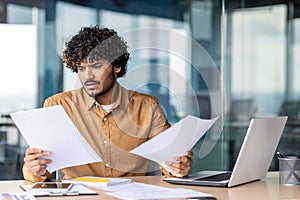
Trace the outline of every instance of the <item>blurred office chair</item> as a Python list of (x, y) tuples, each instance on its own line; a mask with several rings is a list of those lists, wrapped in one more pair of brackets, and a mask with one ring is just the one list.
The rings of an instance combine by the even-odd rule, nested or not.
[(5, 159), (6, 150), (6, 146), (7, 142), (6, 144), (7, 139), (6, 132), (1, 130), (0, 131), (0, 163), (4, 163)]
[[(21, 174), (21, 171), (17, 172), (18, 159), (19, 143), (15, 144), (11, 144), (8, 139), (8, 135), (10, 134), (12, 130), (15, 131), (16, 127), (15, 128), (14, 123), (12, 123), (9, 115), (1, 115), (0, 128), (0, 179), (16, 179), (18, 173)], [(23, 177), (19, 177), (17, 178), (21, 178)]]
[(253, 99), (232, 99), (231, 102), (230, 106), (229, 117), (231, 121), (244, 122), (248, 121), (252, 118), (254, 114)]
[(299, 119), (300, 101), (294, 100), (289, 100), (287, 99), (283, 101), (280, 108), (279, 115), (286, 116), (288, 116), (288, 122), (291, 122), (295, 120), (299, 120)]
[(15, 178), (17, 154), (17, 148), (7, 143), (7, 132), (3, 131), (0, 131), (0, 179), (4, 180), (9, 179), (13, 179)]
[(202, 118), (207, 119), (211, 119), (211, 113), (212, 115), (211, 106), (211, 102), (210, 95), (208, 94), (197, 94), (197, 102), (199, 106), (200, 116)]
[[(299, 115), (300, 109), (300, 101), (297, 100), (285, 99), (281, 104), (278, 115), (283, 116), (288, 116), (288, 118), (284, 132), (280, 141), (278, 149), (280, 149), (280, 151), (286, 155), (295, 155), (299, 152), (300, 142), (300, 119)], [(278, 162), (275, 163), (278, 164)]]

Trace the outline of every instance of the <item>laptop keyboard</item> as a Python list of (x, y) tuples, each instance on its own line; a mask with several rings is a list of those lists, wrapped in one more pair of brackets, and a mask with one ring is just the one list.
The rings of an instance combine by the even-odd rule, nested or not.
[(230, 179), (231, 173), (232, 172), (228, 172), (220, 174), (219, 174), (206, 177), (197, 179), (197, 180), (206, 181), (222, 181)]

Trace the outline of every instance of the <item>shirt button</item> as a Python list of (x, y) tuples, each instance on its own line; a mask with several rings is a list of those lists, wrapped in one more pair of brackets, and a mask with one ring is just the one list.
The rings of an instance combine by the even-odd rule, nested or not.
[(109, 142), (106, 140), (104, 140), (104, 144), (107, 144)]
[(107, 120), (107, 118), (104, 118), (103, 121), (106, 122)]
[(109, 164), (107, 163), (104, 165), (107, 167), (109, 167)]

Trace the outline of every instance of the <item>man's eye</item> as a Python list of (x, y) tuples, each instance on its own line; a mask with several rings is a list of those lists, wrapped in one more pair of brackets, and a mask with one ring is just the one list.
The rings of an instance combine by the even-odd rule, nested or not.
[(85, 69), (82, 67), (78, 67), (77, 70), (79, 71), (83, 71)]
[(96, 65), (92, 66), (92, 67), (96, 69), (101, 68), (101, 65)]

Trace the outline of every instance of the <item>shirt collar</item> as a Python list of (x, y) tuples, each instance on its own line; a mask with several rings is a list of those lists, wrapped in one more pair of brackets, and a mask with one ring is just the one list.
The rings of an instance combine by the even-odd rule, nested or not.
[(119, 106), (122, 110), (126, 111), (129, 103), (130, 101), (130, 99), (132, 92), (133, 91), (127, 90), (124, 88), (117, 82), (114, 93), (113, 102), (115, 102), (112, 108), (113, 109), (118, 107)]

